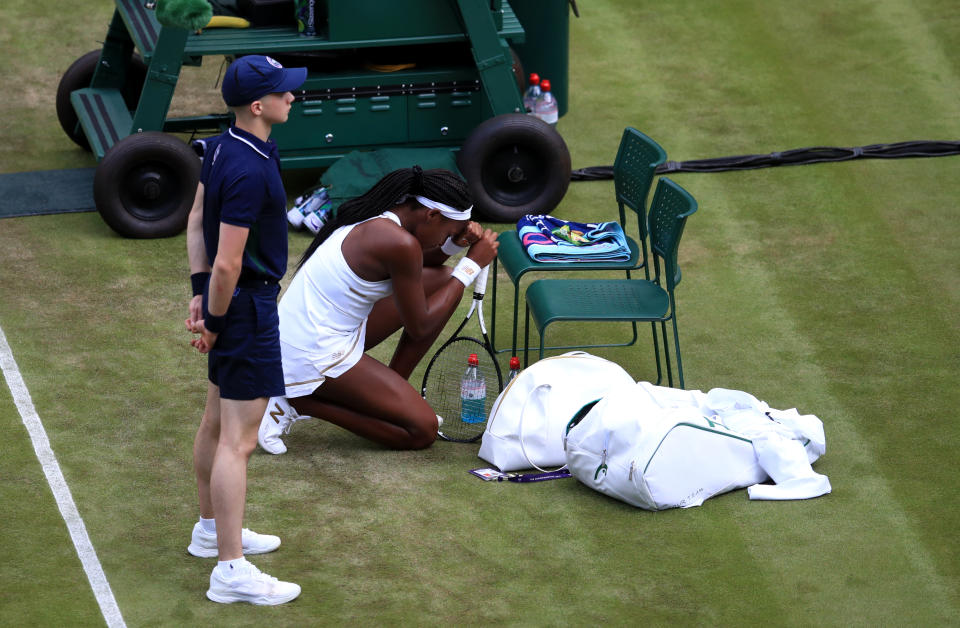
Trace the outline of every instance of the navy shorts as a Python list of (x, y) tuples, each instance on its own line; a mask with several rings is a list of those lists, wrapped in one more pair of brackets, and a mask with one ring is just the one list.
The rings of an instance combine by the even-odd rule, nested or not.
[(262, 397), (283, 396), (285, 391), (279, 337), (279, 320), (277, 306), (280, 285), (262, 282), (241, 284), (235, 291), (227, 312), (226, 325), (209, 355), (208, 364), (208, 379), (220, 388), (220, 398), (238, 400), (250, 400)]

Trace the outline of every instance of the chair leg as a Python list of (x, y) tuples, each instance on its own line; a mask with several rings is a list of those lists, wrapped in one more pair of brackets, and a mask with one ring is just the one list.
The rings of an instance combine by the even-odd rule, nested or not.
[(529, 331), (529, 304), (525, 304), (525, 319), (524, 350), (524, 367), (525, 369), (528, 365)]
[(539, 345), (539, 355), (538, 360), (543, 360), (545, 347), (546, 328), (549, 323), (547, 323), (538, 331), (540, 332)]
[[(521, 281), (522, 275), (517, 278), (517, 282), (514, 286), (513, 315), (512, 326), (512, 356), (517, 354), (518, 317), (519, 301), (520, 288), (519, 283)], [(525, 320), (525, 326), (528, 324)], [(525, 331), (525, 335), (529, 332)]]
[[(529, 305), (527, 302), (525, 309), (525, 317), (524, 368), (528, 366), (529, 332), (530, 327), (529, 320)], [(544, 357), (546, 332), (546, 328), (549, 324), (549, 320), (539, 331), (539, 347), (538, 360), (542, 360)]]
[(682, 366), (682, 362), (679, 344), (679, 339), (677, 321), (676, 313), (674, 312), (672, 317), (674, 336), (676, 355), (680, 388), (685, 390), (685, 386)]
[(652, 336), (654, 347), (655, 358), (657, 371), (657, 376), (656, 385), (660, 385), (662, 381), (662, 369), (659, 348), (659, 342), (657, 334), (656, 323), (652, 321), (651, 326)]
[(669, 387), (673, 387), (672, 369), (669, 352), (669, 345), (667, 335), (665, 322), (661, 320), (661, 331), (664, 344), (664, 349), (665, 363)]

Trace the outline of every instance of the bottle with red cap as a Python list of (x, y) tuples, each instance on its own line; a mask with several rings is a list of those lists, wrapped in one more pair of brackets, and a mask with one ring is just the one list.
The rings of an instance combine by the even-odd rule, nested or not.
[(523, 97), (523, 104), (527, 112), (530, 113), (534, 112), (536, 101), (541, 94), (540, 79), (539, 75), (535, 73), (531, 73), (529, 76), (529, 85)]
[(479, 423), (486, 421), (486, 385), (484, 377), (479, 371), (479, 359), (477, 354), (469, 354), (467, 368), (461, 382), (461, 420), (465, 423)]
[(509, 366), (509, 370), (508, 383), (517, 377), (521, 371), (519, 358), (516, 356), (510, 357)]
[(540, 85), (541, 93), (535, 102), (534, 112), (537, 117), (552, 125), (556, 125), (558, 118), (558, 105), (556, 99), (552, 96), (550, 81), (546, 79), (542, 79)]

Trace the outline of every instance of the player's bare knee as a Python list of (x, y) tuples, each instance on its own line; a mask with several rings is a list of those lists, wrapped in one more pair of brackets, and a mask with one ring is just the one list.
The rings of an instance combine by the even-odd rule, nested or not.
[(411, 434), (410, 443), (410, 449), (424, 449), (430, 447), (435, 442), (437, 435), (435, 430), (432, 432), (419, 431)]
[(415, 427), (409, 431), (410, 435), (409, 443), (411, 449), (423, 449), (428, 447), (434, 443), (437, 437), (438, 425), (438, 421), (434, 412), (430, 411), (419, 416)]

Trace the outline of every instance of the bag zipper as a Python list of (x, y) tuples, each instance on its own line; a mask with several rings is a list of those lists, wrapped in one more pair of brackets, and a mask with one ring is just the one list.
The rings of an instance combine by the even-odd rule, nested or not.
[(595, 471), (594, 480), (597, 481), (601, 472), (606, 476), (608, 469), (606, 462), (607, 453), (609, 444), (610, 432), (608, 431), (605, 436), (604, 445), (601, 455), (601, 459), (600, 464)]

